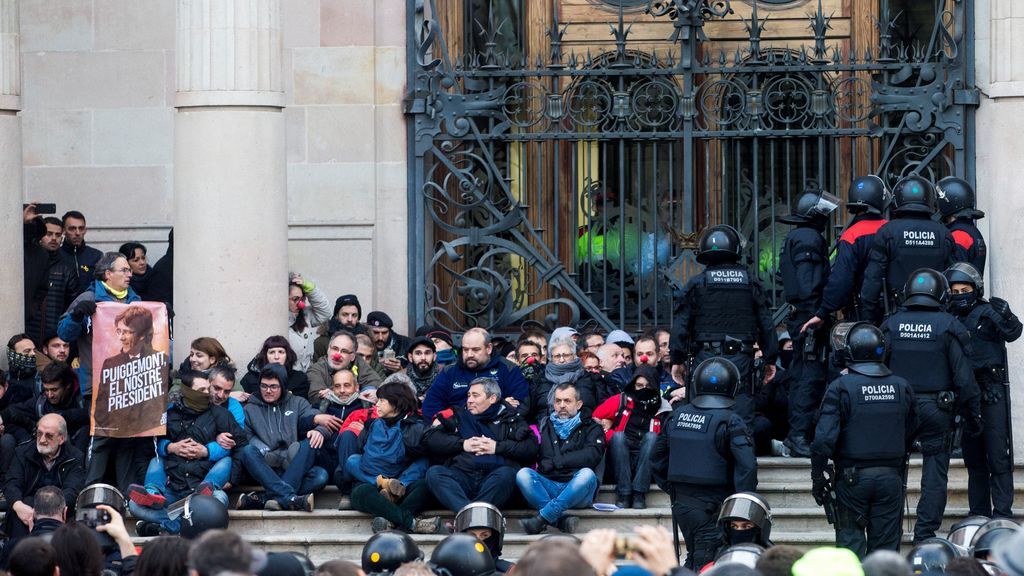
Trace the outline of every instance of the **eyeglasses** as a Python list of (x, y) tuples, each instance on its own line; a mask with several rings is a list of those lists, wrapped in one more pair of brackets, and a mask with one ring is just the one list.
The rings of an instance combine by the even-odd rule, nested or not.
[(299, 302), (304, 297), (300, 296), (293, 296), (288, 299), (292, 302)]
[(45, 433), (38, 430), (34, 431), (34, 436), (37, 440), (41, 438), (47, 441), (52, 441), (56, 439), (61, 436), (59, 433)]
[(337, 353), (341, 354), (346, 355), (354, 354), (354, 351), (347, 350), (345, 349), (331, 348), (330, 350)]
[(568, 360), (572, 359), (576, 355), (569, 353), (565, 353), (561, 354), (552, 354), (552, 358), (555, 360)]
[(132, 270), (128, 267), (124, 267), (126, 268), (115, 269), (113, 268), (109, 270), (112, 272), (124, 274), (130, 274)]
[(269, 391), (273, 391), (281, 389), (281, 386), (277, 384), (269, 385), (260, 383), (260, 389), (262, 390)]

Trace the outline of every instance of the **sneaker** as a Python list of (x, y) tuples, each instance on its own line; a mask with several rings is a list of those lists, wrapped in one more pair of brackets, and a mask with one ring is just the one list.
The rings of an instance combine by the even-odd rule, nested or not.
[(616, 506), (621, 509), (627, 509), (632, 507), (632, 502), (630, 496), (616, 496)]
[(154, 522), (139, 520), (136, 524), (136, 534), (140, 537), (155, 537), (161, 534), (160, 524)]
[(440, 517), (431, 517), (427, 518), (414, 519), (413, 532), (417, 534), (436, 534), (441, 532), (442, 526), (442, 522)]
[(538, 514), (538, 515), (528, 518), (520, 519), (519, 522), (521, 527), (526, 534), (533, 535), (544, 531), (549, 524), (543, 517)]
[(386, 519), (382, 517), (375, 517), (372, 521), (371, 526), (372, 532), (375, 534), (387, 530), (392, 529), (394, 526)]
[(556, 527), (562, 532), (566, 534), (573, 534), (577, 531), (580, 520), (579, 517), (571, 515), (564, 515), (557, 521)]
[(297, 511), (313, 512), (314, 506), (314, 495), (311, 493), (306, 495), (298, 495), (291, 497), (288, 501), (288, 510)]
[(406, 488), (404, 484), (397, 479), (389, 479), (384, 488), (393, 495), (396, 501), (404, 497), (406, 493)]
[(197, 487), (194, 493), (197, 495), (208, 496), (212, 496), (216, 488), (212, 483), (206, 482), (201, 482)]
[(632, 499), (632, 509), (646, 509), (645, 493), (639, 492), (634, 492)]
[(275, 499), (268, 499), (264, 504), (263, 509), (269, 511), (283, 511), (284, 507), (281, 502)]
[(340, 496), (338, 505), (337, 510), (351, 510), (352, 506), (351, 497), (346, 495)]
[(784, 444), (789, 451), (792, 457), (809, 458), (811, 454), (809, 445), (804, 437), (797, 437), (795, 438), (787, 438), (784, 442)]
[(163, 508), (166, 504), (166, 498), (158, 493), (153, 493), (147, 490), (144, 486), (137, 484), (130, 484), (127, 491), (127, 495), (130, 501), (139, 506), (156, 509)]
[(236, 506), (236, 510), (255, 510), (264, 509), (267, 502), (265, 499), (265, 493), (254, 491), (252, 492), (244, 493), (240, 495)]
[(789, 450), (783, 442), (772, 438), (771, 443), (771, 456), (779, 456), (788, 458), (791, 457)]

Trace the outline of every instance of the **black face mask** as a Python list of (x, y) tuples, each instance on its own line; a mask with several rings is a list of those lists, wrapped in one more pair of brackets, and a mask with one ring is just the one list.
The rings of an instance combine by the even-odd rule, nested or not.
[(968, 292), (970, 293), (952, 294), (949, 296), (948, 311), (956, 315), (963, 314), (969, 312), (975, 305), (977, 301), (977, 296), (975, 292)]
[(783, 369), (789, 369), (793, 359), (794, 354), (794, 350), (790, 349), (783, 349), (779, 351), (779, 363)]
[(739, 530), (728, 528), (729, 542), (730, 545), (734, 545), (748, 543), (756, 543), (759, 531), (757, 527), (746, 530)]

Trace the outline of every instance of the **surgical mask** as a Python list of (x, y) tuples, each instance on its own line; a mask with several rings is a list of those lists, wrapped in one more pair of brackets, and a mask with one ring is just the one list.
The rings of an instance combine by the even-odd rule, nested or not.
[(966, 313), (972, 309), (976, 303), (977, 300), (976, 293), (972, 292), (956, 294), (950, 294), (948, 308), (951, 313), (958, 314)]

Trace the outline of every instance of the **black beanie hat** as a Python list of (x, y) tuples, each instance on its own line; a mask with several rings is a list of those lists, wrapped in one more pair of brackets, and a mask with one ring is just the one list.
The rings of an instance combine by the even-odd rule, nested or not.
[(336, 317), (343, 306), (354, 306), (357, 308), (359, 319), (362, 319), (362, 314), (361, 305), (356, 295), (352, 294), (347, 294), (339, 297), (336, 301), (334, 309), (333, 316)]

